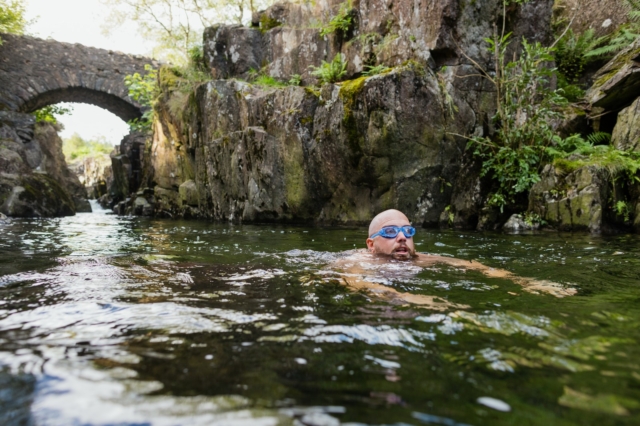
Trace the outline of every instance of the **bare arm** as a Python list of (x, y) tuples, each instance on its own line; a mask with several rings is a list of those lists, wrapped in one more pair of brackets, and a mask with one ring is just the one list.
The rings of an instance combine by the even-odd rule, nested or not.
[(559, 297), (571, 296), (576, 294), (576, 289), (564, 287), (560, 284), (545, 280), (538, 280), (530, 278), (518, 276), (508, 271), (501, 269), (489, 267), (477, 262), (435, 255), (430, 255), (419, 253), (415, 260), (416, 264), (425, 267), (430, 267), (440, 264), (444, 264), (456, 267), (478, 271), (491, 278), (504, 278), (509, 279), (523, 287), (523, 290), (530, 292), (544, 292)]
[(377, 297), (394, 302), (407, 303), (425, 306), (431, 309), (443, 311), (449, 309), (464, 309), (470, 307), (466, 305), (452, 303), (433, 296), (422, 295), (400, 292), (390, 287), (369, 281), (365, 278), (370, 272), (362, 268), (360, 260), (352, 257), (338, 261), (332, 265), (332, 269), (339, 271), (340, 277), (347, 287), (354, 291), (362, 291), (367, 293), (372, 296)]

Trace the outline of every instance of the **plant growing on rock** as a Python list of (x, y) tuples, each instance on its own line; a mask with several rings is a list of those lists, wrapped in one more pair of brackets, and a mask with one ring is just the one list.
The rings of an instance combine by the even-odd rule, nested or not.
[(539, 172), (547, 149), (554, 140), (554, 132), (550, 123), (560, 116), (560, 108), (568, 103), (560, 91), (552, 89), (549, 82), (555, 70), (548, 66), (553, 60), (551, 49), (538, 43), (529, 43), (523, 39), (521, 57), (515, 61), (507, 62), (506, 52), (510, 42), (510, 33), (503, 36), (496, 35), (487, 41), (494, 60), (495, 74), (489, 74), (481, 68), (484, 76), (494, 85), (496, 92), (496, 111), (493, 120), (497, 129), (494, 136), (474, 137), (470, 139), (469, 146), (474, 148), (474, 154), (483, 160), (481, 176), (491, 175), (497, 182), (497, 187), (489, 198), (489, 204), (502, 208), (506, 205), (514, 202), (517, 195), (529, 190), (540, 179)]
[(343, 59), (342, 54), (338, 53), (334, 57), (332, 61), (328, 63), (325, 61), (322, 62), (321, 66), (317, 67), (311, 66), (312, 69), (311, 74), (319, 79), (321, 83), (334, 83), (341, 80), (346, 73), (347, 61)]
[(338, 31), (344, 33), (348, 32), (352, 25), (353, 21), (351, 14), (352, 6), (350, 2), (345, 2), (340, 5), (338, 12), (335, 16), (333, 16), (327, 25), (322, 27), (319, 34), (323, 37)]
[[(22, 1), (18, 0), (0, 0), (0, 33), (18, 34), (19, 35), (23, 34), (29, 22), (25, 19), (25, 7)], [(0, 37), (0, 45), (2, 45), (2, 40)]]
[(73, 111), (73, 106), (49, 105), (33, 112), (37, 122), (45, 122), (50, 123), (55, 125), (59, 123), (56, 116), (60, 116), (68, 114)]
[(151, 128), (154, 116), (154, 106), (159, 94), (159, 90), (157, 82), (157, 70), (148, 64), (145, 67), (146, 74), (142, 75), (137, 73), (125, 76), (125, 84), (128, 88), (130, 97), (141, 105), (143, 110), (143, 115), (138, 119), (133, 119), (128, 122), (132, 131), (138, 131), (147, 133), (151, 133)]

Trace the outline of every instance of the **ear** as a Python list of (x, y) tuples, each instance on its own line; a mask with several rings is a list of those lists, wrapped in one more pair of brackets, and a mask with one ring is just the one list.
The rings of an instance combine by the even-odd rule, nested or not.
[(368, 250), (371, 252), (374, 252), (374, 240), (370, 238), (367, 238), (366, 242)]

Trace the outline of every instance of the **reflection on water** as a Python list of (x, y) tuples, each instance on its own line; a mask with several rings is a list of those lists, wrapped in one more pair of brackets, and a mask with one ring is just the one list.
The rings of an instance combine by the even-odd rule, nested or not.
[(273, 225), (247, 226), (116, 217), (94, 207), (94, 213), (59, 219), (19, 220), (0, 226), (0, 419), (0, 424), (252, 424), (439, 424), (443, 425), (556, 424), (638, 424), (640, 417), (640, 307), (636, 298), (640, 281), (640, 244), (637, 236), (598, 237), (549, 234), (514, 236), (487, 234), (421, 231), (415, 238), (418, 250), (469, 259), (539, 279), (572, 284), (579, 294), (565, 299), (527, 293), (514, 283), (452, 268), (385, 268), (376, 281), (400, 292), (436, 297), (466, 308), (435, 311), (420, 306), (395, 304), (347, 289), (327, 266), (362, 244), (366, 229), (331, 229)]

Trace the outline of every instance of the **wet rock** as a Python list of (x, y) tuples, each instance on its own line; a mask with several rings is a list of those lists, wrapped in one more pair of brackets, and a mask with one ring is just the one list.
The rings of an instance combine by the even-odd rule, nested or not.
[(180, 185), (179, 190), (180, 201), (184, 205), (194, 206), (198, 206), (198, 193), (196, 184), (193, 180), (189, 180)]
[(640, 151), (640, 98), (638, 98), (628, 107), (619, 112), (616, 124), (612, 133), (611, 143), (617, 149), (627, 151), (625, 150)]
[(34, 173), (21, 176), (3, 174), (0, 177), (0, 211), (8, 216), (15, 217), (50, 217), (69, 216), (75, 214), (75, 204), (67, 192), (52, 177), (41, 173)]
[(527, 223), (523, 215), (519, 214), (513, 214), (509, 219), (503, 226), (503, 230), (509, 233), (518, 233), (524, 231), (529, 231), (536, 230), (540, 227), (538, 223)]
[(11, 222), (10, 218), (2, 213), (0, 213), (0, 224), (7, 224)]
[(133, 204), (132, 214), (139, 216), (151, 216), (153, 213), (153, 206), (145, 197), (141, 196), (137, 196)]
[(529, 204), (529, 210), (536, 213), (550, 225), (556, 227), (560, 230), (587, 230), (593, 233), (603, 232), (604, 216), (610, 191), (610, 183), (606, 171), (594, 166), (585, 167), (566, 173), (548, 164), (542, 172), (541, 181), (534, 185), (530, 193)]

